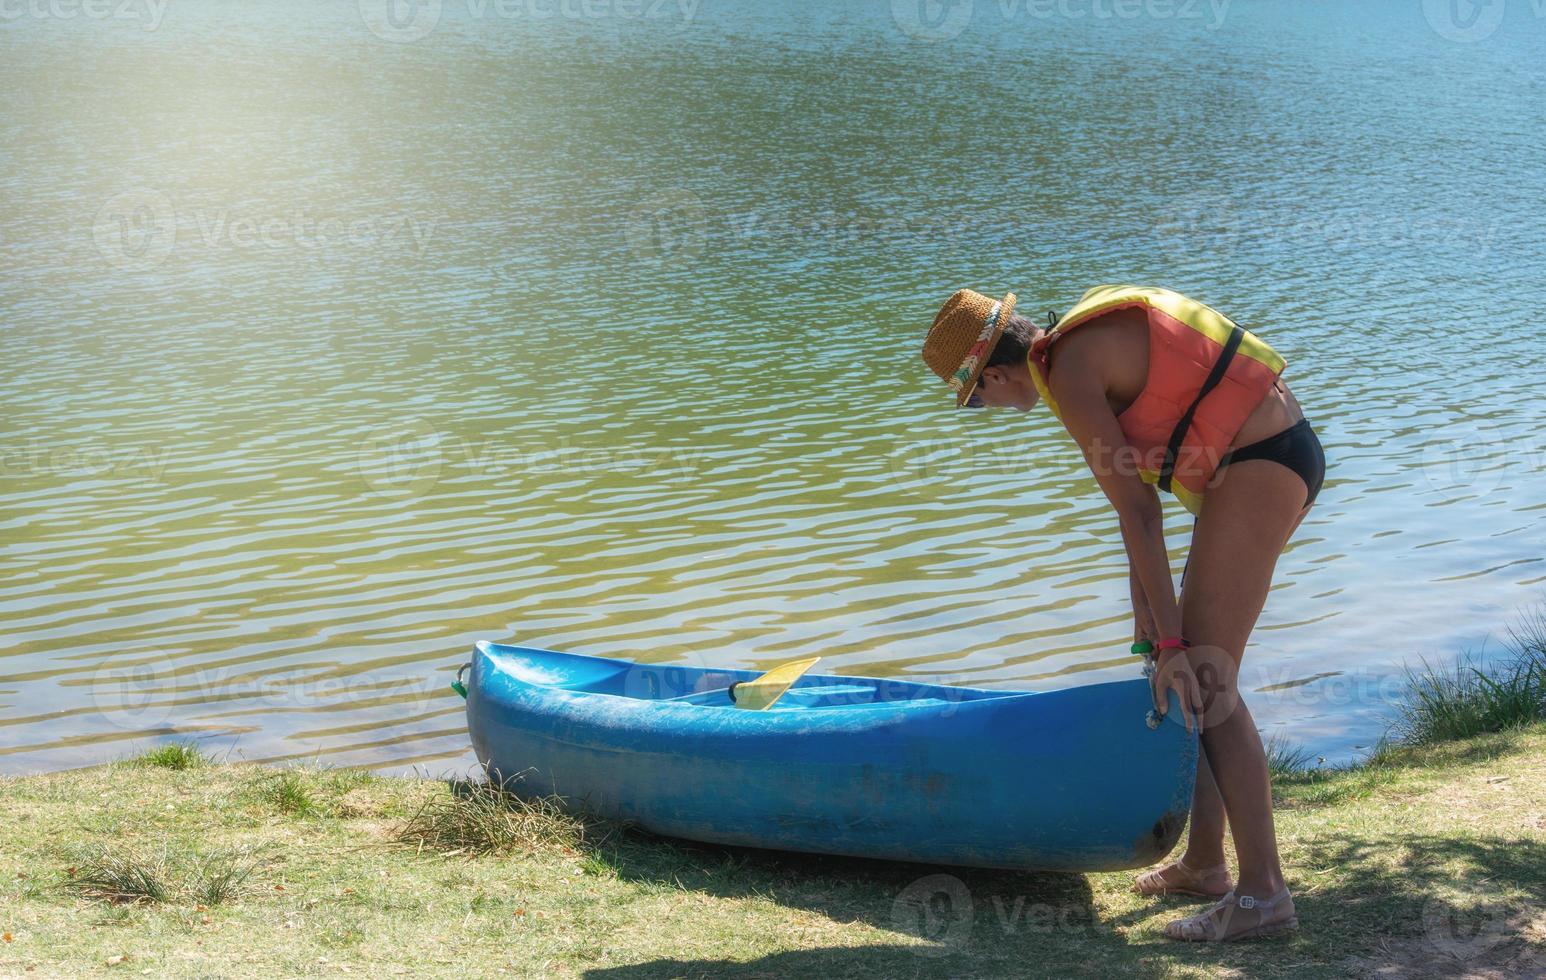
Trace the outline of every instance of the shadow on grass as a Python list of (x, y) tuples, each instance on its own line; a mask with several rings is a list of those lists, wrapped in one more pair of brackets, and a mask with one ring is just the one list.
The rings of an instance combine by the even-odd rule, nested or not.
[(1245, 944), (1177, 944), (1163, 938), (1152, 920), (1157, 910), (1189, 915), (1206, 903), (1182, 899), (1147, 900), (1134, 912), (1101, 915), (1088, 880), (1082, 875), (997, 872), (802, 855), (673, 842), (631, 831), (594, 854), (623, 879), (725, 897), (756, 897), (846, 923), (861, 922), (898, 937), (896, 942), (781, 951), (750, 960), (667, 958), (586, 972), (590, 978), (843, 976), (856, 977), (1013, 975), (1036, 976), (1097, 975), (1161, 976), (1183, 967), (1208, 972), (1237, 969), (1254, 977), (1387, 975), (1400, 977), (1521, 976), (1546, 967), (1542, 938), (1541, 896), (1546, 895), (1546, 846), (1537, 841), (1402, 835), (1396, 827), (1389, 835), (1342, 838), (1300, 849), (1289, 872), (1302, 930), (1289, 938)]
[[(960, 959), (947, 956), (932, 958), (920, 955), (916, 947), (878, 945), (849, 948), (786, 951), (743, 962), (720, 959), (681, 960), (663, 959), (637, 965), (593, 969), (582, 974), (588, 980), (675, 980), (679, 978), (732, 978), (736, 980), (774, 980), (778, 978), (809, 978), (817, 980), (833, 977), (933, 977), (950, 978), (963, 976)], [(1032, 967), (1003, 976), (1044, 977), (1057, 975)]]

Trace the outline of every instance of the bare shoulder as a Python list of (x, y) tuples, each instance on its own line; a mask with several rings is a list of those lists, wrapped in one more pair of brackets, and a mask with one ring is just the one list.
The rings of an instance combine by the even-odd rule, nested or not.
[(1124, 362), (1124, 352), (1136, 341), (1143, 343), (1146, 351), (1148, 330), (1146, 314), (1142, 309), (1126, 308), (1103, 313), (1055, 340), (1049, 382), (1055, 390), (1073, 385), (1098, 387), (1103, 391), (1108, 387), (1107, 368)]

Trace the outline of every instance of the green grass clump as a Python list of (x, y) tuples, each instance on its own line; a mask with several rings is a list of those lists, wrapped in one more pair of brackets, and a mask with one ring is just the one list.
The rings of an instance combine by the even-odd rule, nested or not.
[(260, 789), (259, 796), (266, 803), (280, 812), (295, 816), (310, 816), (318, 813), (319, 805), (304, 774), (294, 769), (283, 769), (268, 778)]
[(1510, 632), (1507, 657), (1484, 666), (1467, 654), (1448, 667), (1422, 660), (1419, 667), (1408, 670), (1406, 691), (1389, 736), (1397, 742), (1416, 745), (1428, 745), (1520, 728), (1546, 717), (1546, 605), (1526, 615)]
[(194, 742), (180, 742), (159, 746), (142, 754), (131, 761), (133, 765), (162, 768), (175, 771), (184, 771), (201, 767), (209, 763), (210, 759), (201, 752)]
[(1274, 733), (1263, 742), (1271, 776), (1275, 779), (1283, 778), (1305, 772), (1313, 768), (1317, 757), (1301, 745), (1297, 744), (1278, 733)]
[(80, 860), (68, 873), (67, 887), (86, 897), (117, 903), (165, 902), (173, 893), (171, 859), (165, 850), (143, 852), (132, 849), (121, 850), (102, 848)]
[(1466, 657), (1447, 668), (1422, 661), (1420, 667), (1408, 671), (1406, 696), (1399, 706), (1391, 736), (1402, 743), (1422, 745), (1462, 739), (1524, 726), (1546, 716), (1546, 655), (1529, 658), (1520, 658), (1484, 667)]
[(244, 847), (207, 851), (191, 850), (179, 852), (165, 846), (152, 849), (136, 844), (99, 844), (79, 856), (76, 863), (66, 870), (64, 888), (86, 898), (117, 904), (149, 904), (179, 902), (206, 907), (229, 903), (244, 894), (265, 859), (262, 848)]
[(544, 849), (576, 849), (587, 840), (587, 823), (562, 809), (560, 801), (550, 797), (526, 799), (490, 782), (453, 782), (450, 794), (427, 799), (409, 818), (394, 838), (398, 844), (447, 853), (490, 854), (528, 853)]
[(239, 898), (251, 888), (253, 876), (259, 871), (265, 856), (262, 848), (247, 847), (218, 851), (194, 856), (185, 891), (198, 905), (211, 906), (226, 904)]

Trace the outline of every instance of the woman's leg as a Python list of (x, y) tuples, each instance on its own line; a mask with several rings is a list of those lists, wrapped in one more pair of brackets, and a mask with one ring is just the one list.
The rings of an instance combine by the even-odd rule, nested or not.
[(1186, 583), (1181, 597), (1183, 630), (1194, 645), (1193, 665), (1204, 661), (1217, 677), (1201, 679), (1213, 689), (1214, 700), (1205, 710), (1202, 743), (1211, 780), (1200, 780), (1194, 798), (1194, 824), (1187, 854), (1220, 854), (1224, 811), (1233, 830), (1239, 867), (1238, 894), (1268, 899), (1283, 887), (1274, 831), (1268, 770), (1264, 749), (1238, 688), (1239, 662), (1270, 588), (1277, 557), (1305, 513), (1305, 483), (1286, 467), (1268, 460), (1247, 460), (1229, 465), (1209, 491), (1193, 537)]
[(1145, 895), (1179, 894), (1221, 898), (1232, 886), (1223, 849), (1225, 811), (1204, 752), (1199, 752), (1186, 849), (1178, 860), (1138, 875), (1134, 890)]
[(1199, 753), (1187, 845), (1181, 860), (1192, 869), (1212, 868), (1224, 863), (1223, 839), (1226, 819), (1225, 808), (1205, 752)]
[[(1198, 760), (1186, 849), (1178, 862), (1160, 869), (1158, 880), (1170, 885), (1194, 886), (1199, 891), (1222, 894), (1230, 888), (1227, 874), (1198, 875), (1194, 872), (1214, 869), (1225, 863), (1223, 840), (1226, 823), (1225, 808), (1205, 752), (1200, 752)], [(1300, 510), (1288, 532), (1285, 542), (1290, 538), (1310, 508), (1306, 507)], [(1186, 574), (1184, 572), (1179, 600), (1184, 612), (1186, 600)], [(1187, 563), (1189, 569), (1196, 550), (1194, 529), (1194, 545), (1189, 551)], [(1236, 655), (1237, 663), (1244, 646)], [(1187, 622), (1183, 611), (1183, 623)]]

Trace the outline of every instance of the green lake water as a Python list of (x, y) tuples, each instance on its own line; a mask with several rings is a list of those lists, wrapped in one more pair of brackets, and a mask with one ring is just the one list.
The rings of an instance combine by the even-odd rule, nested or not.
[[(1546, 595), (1546, 411), (1539, 394), (1546, 340), (1536, 303), (1546, 264), (1546, 18), (1536, 3), (1045, 3), (387, 2), (28, 2), (0, 10), (0, 243), (0, 772), (81, 766), (186, 737), (223, 756), (448, 771), (470, 761), (461, 702), (446, 684), (480, 637), (655, 662), (759, 667), (819, 653), (824, 669), (999, 688), (1050, 688), (1131, 676), (1126, 567), (1113, 513), (1050, 414), (959, 414), (917, 354), (931, 315), (954, 288), (1017, 292), (1024, 312), (1065, 309), (1091, 284), (1126, 281), (1166, 285), (1211, 303), (1271, 341), (1330, 458), (1325, 490), (1284, 556), (1243, 672), (1260, 725), (1340, 760), (1382, 732), (1404, 661), (1499, 651), (1511, 619)], [(1170, 540), (1179, 574), (1191, 520), (1171, 501)]]

